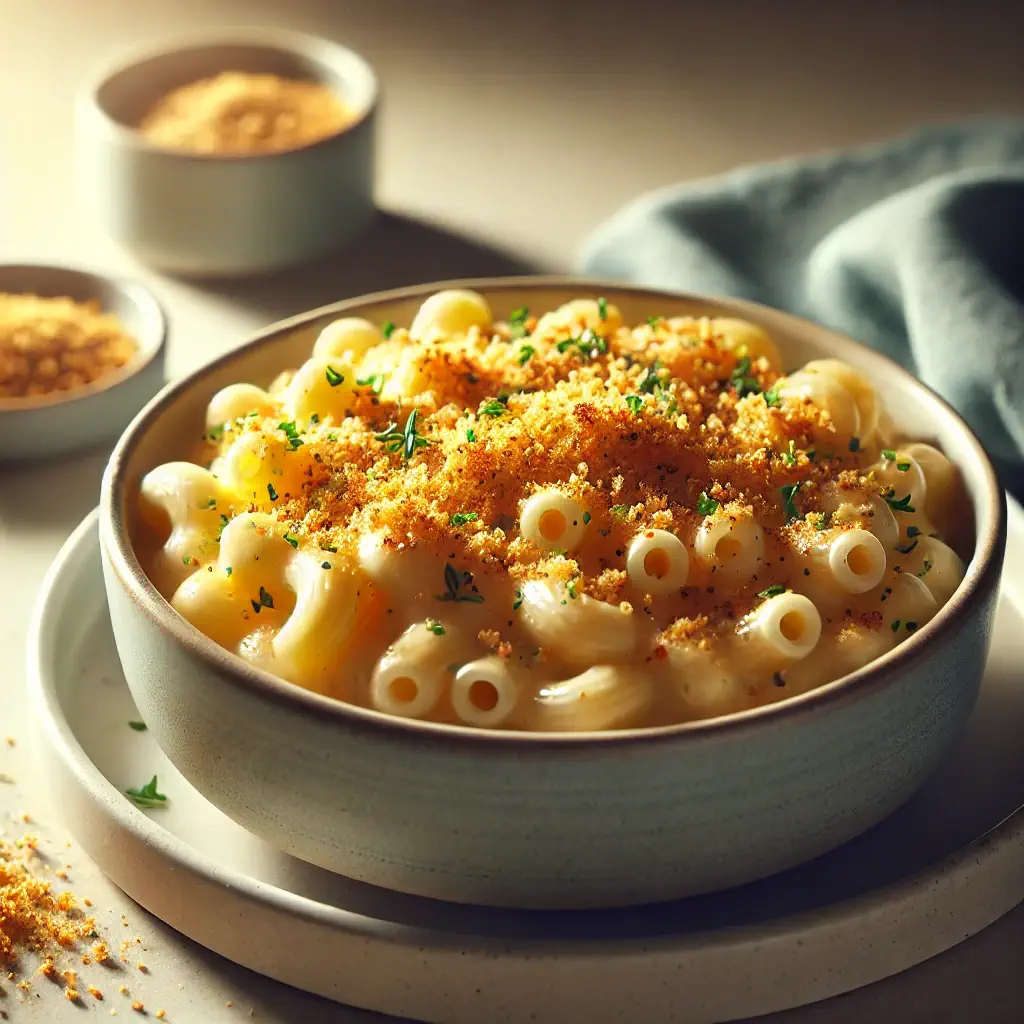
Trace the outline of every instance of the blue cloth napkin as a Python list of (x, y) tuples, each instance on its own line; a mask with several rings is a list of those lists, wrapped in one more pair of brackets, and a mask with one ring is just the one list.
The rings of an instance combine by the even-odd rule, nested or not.
[(1009, 488), (1024, 495), (1024, 121), (987, 120), (927, 129), (901, 140), (865, 148), (741, 169), (715, 179), (666, 188), (633, 201), (598, 229), (585, 246), (582, 264), (586, 275), (621, 279), (647, 286), (749, 298), (821, 322), (881, 351), (918, 375), (956, 407), (979, 435)]

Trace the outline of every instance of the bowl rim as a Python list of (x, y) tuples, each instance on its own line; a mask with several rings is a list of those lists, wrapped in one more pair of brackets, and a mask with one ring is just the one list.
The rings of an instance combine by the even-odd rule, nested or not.
[[(151, 319), (155, 329), (149, 344), (144, 344), (142, 338), (132, 335), (138, 346), (137, 356), (114, 372), (103, 376), (83, 387), (21, 398), (0, 397), (0, 419), (6, 415), (70, 405), (100, 396), (139, 375), (161, 358), (165, 350), (168, 333), (168, 318), (161, 304), (149, 288), (137, 279), (84, 268), (73, 264), (53, 263), (0, 263), (0, 292), (4, 291), (3, 276), (7, 271), (48, 272), (57, 271), (75, 276), (91, 287), (101, 282), (123, 295), (128, 301), (137, 302), (145, 316)], [(49, 293), (36, 290), (31, 293), (43, 297), (52, 297)]]
[[(931, 658), (970, 613), (977, 601), (990, 595), (998, 585), (1006, 536), (1006, 498), (993, 466), (976, 435), (949, 403), (889, 358), (824, 326), (754, 301), (642, 287), (631, 283), (575, 276), (540, 275), (532, 276), (461, 279), (403, 287), (349, 298), (286, 318), (257, 331), (244, 343), (165, 387), (133, 420), (114, 448), (103, 476), (100, 505), (100, 546), (114, 576), (147, 619), (180, 648), (247, 695), (307, 717), (312, 725), (327, 720), (344, 728), (382, 735), (394, 740), (468, 748), (478, 752), (618, 750), (622, 748), (718, 736), (768, 728), (856, 701), (896, 681), (904, 671)], [(857, 349), (909, 389), (918, 391), (962, 433), (984, 477), (984, 510), (976, 523), (974, 551), (958, 589), (927, 624), (887, 653), (846, 676), (774, 703), (711, 718), (660, 726), (589, 732), (545, 732), (485, 729), (398, 717), (307, 690), (256, 667), (216, 644), (174, 611), (146, 575), (133, 549), (122, 510), (126, 497), (125, 467), (152, 423), (200, 378), (287, 334), (329, 316), (366, 315), (368, 306), (426, 297), (447, 288), (473, 289), (489, 297), (504, 291), (575, 289), (583, 296), (592, 292), (649, 300), (681, 300), (730, 310), (733, 314), (758, 322), (759, 314), (824, 333), (835, 357), (842, 359), (843, 350)]]
[[(325, 147), (355, 132), (374, 115), (380, 104), (381, 81), (373, 65), (359, 52), (330, 38), (292, 30), (269, 27), (252, 27), (233, 30), (225, 28), (164, 36), (160, 40), (128, 48), (93, 71), (78, 94), (78, 105), (98, 118), (103, 130), (138, 152), (155, 155), (171, 160), (189, 161), (212, 165), (266, 162), (283, 159)], [(250, 153), (201, 153), (157, 145), (149, 141), (136, 129), (112, 116), (100, 101), (100, 92), (107, 83), (151, 60), (219, 45), (231, 45), (274, 50), (302, 57), (323, 68), (343, 59), (355, 63), (366, 77), (369, 88), (368, 97), (355, 118), (336, 131), (311, 143), (284, 149)]]

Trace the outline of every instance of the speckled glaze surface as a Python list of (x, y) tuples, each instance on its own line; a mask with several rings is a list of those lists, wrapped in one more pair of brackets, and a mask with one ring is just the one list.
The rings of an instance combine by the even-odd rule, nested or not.
[(206, 798), (245, 828), (298, 858), (381, 887), (456, 902), (515, 907), (593, 907), (637, 904), (726, 888), (783, 870), (832, 849), (886, 817), (922, 784), (962, 728), (975, 702), (991, 635), (1005, 536), (1005, 500), (980, 445), (947, 406), (889, 361), (810, 323), (745, 302), (687, 297), (594, 283), (516, 278), (506, 282), (460, 282), (481, 291), (500, 315), (522, 305), (547, 309), (580, 294), (604, 293), (628, 319), (700, 311), (748, 317), (772, 331), (790, 366), (827, 353), (868, 372), (900, 428), (937, 442), (961, 468), (972, 499), (978, 541), (963, 584), (948, 606), (915, 636), (868, 668), (788, 702), (715, 720), (665, 728), (568, 737), (485, 732), (399, 720), (308, 693), (245, 666), (174, 615), (143, 574), (130, 547), (138, 482), (150, 467), (181, 454), (180, 439), (197, 433), (208, 396), (232, 380), (268, 381), (279, 368), (299, 362), (322, 325), (341, 313), (405, 322), (434, 285), (339, 303), (272, 327), (243, 347), (166, 390), (136, 420), (119, 443), (104, 478), (99, 526), (105, 579), (117, 650), (137, 705), (171, 761)]
[(32, 293), (47, 297), (68, 297), (78, 301), (98, 300), (103, 309), (116, 315), (138, 343), (139, 352), (127, 366), (83, 389), (23, 399), (0, 399), (0, 461), (47, 457), (66, 454), (115, 439), (164, 385), (164, 361), (167, 326), (163, 312), (151, 293), (137, 282), (70, 267), (52, 265), (0, 264), (0, 292)]
[[(129, 55), (97, 74), (95, 81), (80, 94), (76, 112), (76, 150), (82, 203), (114, 240), (144, 262), (165, 271), (192, 276), (227, 277), (263, 273), (297, 263), (351, 240), (369, 224), (374, 214), (375, 121), (379, 86), (373, 70), (358, 54), (331, 41), (292, 32), (265, 29), (214, 32), (168, 40), (164, 46)], [(317, 80), (331, 87), (355, 114), (355, 121), (343, 131), (314, 144), (286, 152), (244, 156), (199, 155), (159, 148), (147, 142), (134, 128), (151, 105), (173, 89), (229, 69)]]

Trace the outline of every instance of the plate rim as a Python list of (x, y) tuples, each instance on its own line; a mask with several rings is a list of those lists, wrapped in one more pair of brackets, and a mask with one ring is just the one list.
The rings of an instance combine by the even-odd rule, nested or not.
[[(83, 749), (66, 718), (45, 660), (48, 622), (61, 599), (63, 586), (88, 558), (99, 553), (98, 509), (94, 509), (67, 539), (45, 575), (33, 607), (27, 636), (26, 675), (30, 701), (40, 737), (39, 756), (53, 758), (78, 788), (64, 802), (84, 797), (111, 825), (179, 875), (183, 872), (220, 891), (229, 903), (285, 916), (293, 925), (314, 925), (336, 935), (419, 953), (443, 956), (471, 946), (472, 960), (513, 960), (521, 967), (531, 961), (590, 959), (623, 964), (638, 956), (689, 958), (694, 969), (704, 957), (747, 956), (757, 948), (790, 951), (821, 934), (856, 926), (856, 921), (903, 907), (897, 917), (904, 932), (914, 931), (913, 921), (929, 916), (929, 896), (944, 883), (968, 887), (971, 878), (988, 870), (1000, 873), (1016, 868), (1024, 882), (1024, 805), (959, 849), (909, 875), (832, 904), (740, 927), (611, 939), (577, 938), (555, 940), (439, 931), (423, 925), (380, 920), (361, 912), (326, 904), (222, 865), (124, 800)], [(834, 970), (814, 988), (801, 980), (801, 997), (765, 999), (761, 989), (755, 1008), (732, 1016), (769, 1012), (823, 999), (877, 981), (936, 956), (991, 924), (1024, 900), (1024, 883), (1018, 892), (992, 907), (977, 898), (969, 931), (962, 927), (949, 938), (941, 929), (923, 930), (930, 939), (902, 957), (888, 953), (884, 967), (857, 981)], [(339, 1001), (352, 1000), (337, 993), (337, 987), (294, 980), (240, 958), (196, 934), (204, 930), (157, 914), (177, 931), (224, 956), (270, 977)], [(158, 901), (154, 889), (163, 883), (157, 876), (151, 886), (124, 880), (126, 869), (114, 870), (72, 826), (68, 829), (105, 876), (148, 911)], [(1008, 503), (1010, 533), (1024, 546), (1024, 509), (1010, 496)], [(408, 1012), (407, 1005), (381, 1005), (379, 1001), (365, 1007), (385, 1013)], [(729, 1017), (687, 1013), (687, 1020), (711, 1022)], [(1013, 587), (1015, 602), (1023, 604), (1024, 588)], [(388, 999), (409, 998), (408, 993), (380, 993)], [(449, 1015), (419, 1019), (453, 1020)]]

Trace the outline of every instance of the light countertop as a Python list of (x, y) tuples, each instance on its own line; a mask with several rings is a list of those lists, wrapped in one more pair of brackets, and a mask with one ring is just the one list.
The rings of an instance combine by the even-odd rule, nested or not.
[[(133, 273), (150, 284), (172, 319), (169, 371), (175, 377), (241, 341), (248, 331), (293, 312), (375, 288), (453, 276), (533, 269), (569, 270), (586, 231), (637, 192), (751, 161), (865, 141), (922, 123), (977, 113), (1024, 113), (1019, 41), (1024, 31), (1024, 9), (989, 0), (969, 4), (832, 2), (770, 5), (753, 2), (700, 3), (473, 0), (288, 0), (92, 0), (0, 1), (0, 259), (44, 259)], [(379, 198), (390, 213), (358, 248), (321, 266), (260, 284), (203, 286), (159, 277), (135, 266), (94, 231), (78, 208), (73, 186), (71, 117), (74, 93), (92, 67), (119, 49), (172, 32), (231, 25), (275, 25), (333, 36), (363, 52), (376, 66), (386, 90), (379, 139)], [(0, 780), (0, 827), (17, 834), (23, 808), (54, 850), (67, 839), (33, 781), (32, 736), (23, 701), (24, 639), (32, 600), (50, 558), (96, 500), (105, 453), (95, 452), (59, 464), (0, 470)], [(73, 847), (67, 851), (72, 888), (93, 900), (109, 932), (141, 937), (148, 974), (132, 973), (129, 988), (151, 1013), (163, 1007), (171, 1024), (218, 1024), (249, 1019), (282, 1024), (384, 1020), (301, 994), (237, 967), (177, 935), (120, 895)], [(1007, 1024), (1023, 1020), (1024, 905), (978, 936), (914, 970), (830, 1002), (765, 1018), (775, 1024), (842, 1024), (863, 1022)], [(25, 999), (1, 977), (0, 1009), (14, 1022), (71, 1022), (85, 1012), (62, 999), (60, 989), (39, 981)], [(87, 1001), (88, 1013), (131, 1015), (117, 980), (103, 1003)]]

